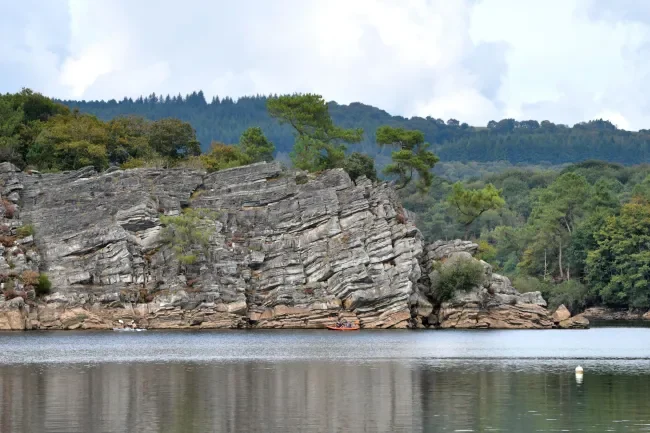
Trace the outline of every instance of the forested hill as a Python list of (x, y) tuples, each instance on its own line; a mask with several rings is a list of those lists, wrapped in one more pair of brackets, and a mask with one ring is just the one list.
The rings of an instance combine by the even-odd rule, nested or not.
[[(379, 166), (389, 161), (391, 149), (380, 149), (375, 143), (375, 130), (382, 125), (396, 126), (423, 131), (426, 138), (442, 161), (508, 161), (514, 164), (522, 163), (533, 164), (545, 163), (558, 164), (597, 159), (628, 164), (650, 162), (650, 129), (633, 132), (618, 129), (608, 121), (598, 120), (580, 123), (570, 127), (545, 121), (504, 119), (500, 121), (490, 121), (486, 127), (473, 127), (453, 119), (445, 121), (441, 119), (414, 117), (409, 119), (399, 116), (392, 116), (383, 110), (359, 103), (344, 105), (330, 102), (330, 112), (336, 124), (348, 128), (363, 128), (365, 132), (364, 141), (351, 149), (376, 157)], [(228, 144), (237, 143), (242, 132), (251, 126), (259, 126), (275, 145), (280, 158), (291, 151), (294, 141), (290, 126), (281, 126), (267, 115), (265, 96), (241, 97), (236, 101), (230, 98), (214, 98), (209, 104), (201, 91), (185, 96), (159, 97), (154, 94), (134, 100), (125, 98), (121, 101), (58, 101), (106, 120), (123, 115), (138, 115), (154, 120), (169, 117), (175, 117), (190, 122), (195, 129), (203, 150), (207, 150), (213, 140)]]

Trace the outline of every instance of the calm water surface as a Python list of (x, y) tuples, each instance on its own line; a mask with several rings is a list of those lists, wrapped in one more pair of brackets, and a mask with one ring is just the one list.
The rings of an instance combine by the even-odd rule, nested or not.
[[(547, 431), (618, 432), (650, 432), (650, 328), (606, 328), (578, 331), (363, 331), (356, 333), (301, 331), (148, 332), (140, 333), (86, 332), (0, 333), (0, 432), (263, 432), (541, 432)], [(585, 368), (584, 380), (578, 384), (573, 371), (578, 363)]]

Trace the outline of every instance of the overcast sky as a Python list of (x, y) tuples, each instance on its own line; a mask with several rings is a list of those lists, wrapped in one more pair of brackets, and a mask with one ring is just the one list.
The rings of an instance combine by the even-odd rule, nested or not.
[(475, 125), (485, 125), (489, 120), (510, 117), (569, 123), (603, 117), (626, 129), (650, 128), (650, 0), (181, 0), (0, 0), (0, 92), (14, 92), (25, 86), (57, 98), (107, 99), (160, 93), (183, 94), (202, 88), (208, 97), (275, 93), (314, 92), (344, 104), (357, 101), (381, 107), (392, 114), (454, 118)]

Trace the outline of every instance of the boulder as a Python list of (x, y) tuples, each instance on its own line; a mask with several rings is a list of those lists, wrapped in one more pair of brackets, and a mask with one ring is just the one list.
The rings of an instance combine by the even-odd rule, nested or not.
[(589, 327), (590, 321), (582, 314), (574, 316), (559, 322), (559, 327), (563, 329), (585, 329)]
[(558, 307), (554, 313), (553, 312), (552, 318), (555, 323), (559, 323), (568, 319), (571, 317), (571, 313), (563, 304)]
[(29, 309), (26, 305), (22, 297), (17, 297), (7, 301), (0, 302), (0, 330), (23, 330), (31, 328), (29, 317)]

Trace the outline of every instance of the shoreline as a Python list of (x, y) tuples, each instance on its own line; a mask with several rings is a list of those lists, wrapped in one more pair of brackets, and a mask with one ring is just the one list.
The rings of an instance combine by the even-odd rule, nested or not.
[[(150, 332), (206, 333), (206, 334), (223, 332), (244, 333), (283, 333), (289, 331), (293, 332), (297, 331), (304, 333), (330, 331), (326, 328), (256, 328), (252, 327), (232, 328), (205, 328), (189, 327), (183, 328), (177, 327), (175, 328), (148, 328), (137, 331), (128, 331), (108, 329), (85, 329), (79, 328), (73, 329), (51, 328), (42, 329), (0, 330), (0, 336), (19, 335), (26, 333), (38, 334), (57, 333), (68, 333), (72, 334), (83, 333), (123, 333), (129, 335)], [(362, 328), (355, 332), (344, 333), (343, 335), (356, 335), (360, 332), (383, 333), (424, 333), (431, 332), (435, 333), (470, 332), (478, 331), (488, 333), (499, 331), (533, 331), (537, 332), (546, 331), (583, 330), (610, 328), (623, 328), (627, 329), (640, 328), (650, 328), (650, 320), (593, 320), (588, 328), (563, 328), (559, 327), (551, 328)], [(331, 331), (332, 335), (342, 334)]]

